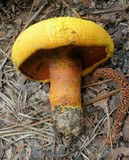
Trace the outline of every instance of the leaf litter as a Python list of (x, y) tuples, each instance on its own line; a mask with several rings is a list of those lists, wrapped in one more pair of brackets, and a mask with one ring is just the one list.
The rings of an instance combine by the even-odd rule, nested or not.
[[(129, 6), (128, 1), (124, 0), (112, 1), (114, 0), (102, 1), (91, 0), (67, 1), (61, 1), (57, 0), (49, 1), (39, 1), (33, 0), (13, 1), (9, 0), (7, 4), (6, 0), (0, 2), (0, 18), (1, 22), (0, 27), (0, 102), (0, 159), (10, 159), (12, 160), (17, 159), (24, 160), (22, 159), (37, 160), (54, 160), (58, 159), (69, 160), (97, 160), (107, 158), (113, 155), (112, 159), (119, 158), (123, 158), (128, 156), (128, 138), (122, 137), (116, 145), (114, 144), (112, 149), (108, 146), (102, 145), (104, 139), (107, 135), (106, 128), (110, 129), (113, 123), (114, 111), (120, 99), (120, 94), (116, 85), (112, 81), (108, 82), (102, 81), (99, 86), (86, 87), (82, 86), (82, 103), (84, 111), (84, 116), (86, 123), (90, 123), (90, 126), (86, 126), (77, 138), (71, 142), (71, 145), (67, 148), (61, 143), (61, 138), (53, 129), (51, 117), (51, 111), (49, 99), (49, 84), (34, 82), (28, 80), (17, 71), (12, 64), (10, 55), (12, 46), (18, 34), (24, 29), (30, 25), (41, 20), (58, 16), (70, 16), (93, 20), (103, 26), (110, 33), (114, 40), (116, 50), (113, 58), (104, 64), (103, 67), (109, 67), (121, 70), (127, 75), (129, 72), (128, 64), (129, 58), (129, 51), (128, 47), (129, 33), (128, 6)], [(123, 134), (129, 130), (124, 127)], [(110, 125), (107, 125), (107, 121), (109, 124), (109, 115), (111, 118)], [(81, 80), (83, 84), (87, 76)], [(127, 126), (127, 121), (124, 126)], [(91, 79), (91, 75), (87, 75), (89, 76)]]

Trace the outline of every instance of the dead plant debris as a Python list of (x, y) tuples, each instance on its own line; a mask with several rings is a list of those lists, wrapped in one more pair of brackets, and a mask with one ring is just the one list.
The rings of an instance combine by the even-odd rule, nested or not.
[[(0, 77), (0, 160), (14, 160), (16, 159), (23, 160), (90, 160), (113, 159), (128, 159), (129, 155), (128, 118), (128, 114), (125, 124), (121, 133), (121, 137), (118, 142), (111, 147), (103, 144), (103, 140), (107, 135), (109, 128), (113, 126), (114, 116), (114, 112), (121, 96), (116, 84), (112, 81), (102, 81), (98, 83), (101, 85), (89, 86), (87, 79), (91, 79), (91, 73), (82, 79), (82, 101), (84, 113), (85, 122), (87, 124), (78, 137), (72, 140), (71, 144), (67, 148), (62, 142), (62, 137), (53, 128), (51, 117), (51, 110), (49, 100), (49, 84), (39, 83), (28, 80), (18, 72), (17, 72), (12, 64), (10, 55), (11, 53), (12, 46), (18, 34), (32, 24), (39, 21), (53, 17), (66, 16), (78, 17), (91, 20), (97, 22), (105, 28), (113, 38), (115, 46), (115, 52), (112, 59), (102, 65), (102, 67), (108, 67), (122, 71), (126, 75), (128, 80), (129, 68), (129, 1), (127, 0), (78, 0), (69, 1), (67, 0), (18, 0), (1, 0), (0, 3)], [(110, 123), (107, 124), (110, 118)], [(84, 85), (87, 85), (85, 89)], [(106, 108), (103, 109), (104, 105)]]

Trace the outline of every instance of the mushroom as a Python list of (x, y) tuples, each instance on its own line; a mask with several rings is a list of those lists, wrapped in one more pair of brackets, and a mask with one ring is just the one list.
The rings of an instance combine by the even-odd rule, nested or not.
[(111, 58), (114, 50), (113, 42), (108, 33), (100, 26), (92, 21), (69, 17), (60, 17), (56, 18), (53, 18), (39, 22), (31, 26), (20, 34), (16, 40), (13, 46), (12, 53), (12, 60), (18, 70), (26, 76), (33, 80), (44, 82), (51, 82), (50, 91), (50, 101), (52, 109), (52, 115), (55, 126), (62, 135), (67, 138), (73, 136), (77, 136), (80, 132), (84, 125), (82, 112), (81, 101), (81, 77), (89, 73), (99, 65), (104, 62), (108, 59)]

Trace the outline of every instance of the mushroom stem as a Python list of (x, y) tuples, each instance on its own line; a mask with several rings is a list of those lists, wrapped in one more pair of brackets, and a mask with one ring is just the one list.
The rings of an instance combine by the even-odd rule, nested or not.
[(68, 48), (67, 52), (66, 49), (61, 49), (59, 54), (53, 55), (53, 57), (49, 65), (50, 79), (51, 84), (50, 91), (50, 100), (53, 112), (53, 119), (55, 123), (57, 130), (62, 133), (65, 137), (68, 137), (72, 135), (77, 136), (83, 126), (83, 120), (81, 104), (81, 80), (82, 68), (79, 58), (78, 60), (75, 56), (73, 57)]

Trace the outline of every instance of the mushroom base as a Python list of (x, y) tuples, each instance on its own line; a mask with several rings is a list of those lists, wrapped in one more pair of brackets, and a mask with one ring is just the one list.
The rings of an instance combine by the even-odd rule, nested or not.
[(57, 55), (54, 54), (52, 59), (49, 65), (50, 79), (51, 84), (50, 88), (50, 92), (49, 97), (50, 95), (50, 101), (53, 113), (53, 119), (55, 122), (55, 126), (59, 132), (61, 132), (64, 137), (72, 136), (73, 135), (77, 136), (81, 129), (84, 125), (83, 120), (81, 102), (81, 82), (82, 66), (80, 61), (76, 54), (72, 53), (71, 52), (71, 48), (67, 48), (67, 50), (64, 48), (60, 49), (56, 54)]
[(53, 117), (54, 123), (56, 127), (56, 128), (59, 132), (63, 134), (64, 138), (69, 138), (73, 136), (78, 136), (81, 131), (83, 127), (83, 123), (84, 124), (82, 112), (78, 106), (77, 107), (73, 106), (75, 107), (66, 107), (65, 105), (65, 108), (61, 106), (56, 107), (53, 111), (53, 115), (52, 113)]

